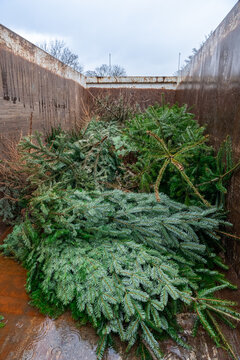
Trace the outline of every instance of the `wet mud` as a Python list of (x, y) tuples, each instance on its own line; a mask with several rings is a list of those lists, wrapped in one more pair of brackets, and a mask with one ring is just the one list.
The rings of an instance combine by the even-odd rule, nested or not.
[[(38, 310), (29, 305), (29, 298), (25, 290), (24, 286), (26, 279), (26, 271), (17, 263), (14, 260), (0, 257), (0, 312), (5, 318), (5, 327), (0, 330), (0, 360), (7, 360), (96, 360), (96, 350), (98, 338), (94, 330), (89, 326), (83, 326), (79, 329), (73, 320), (68, 312), (56, 320), (51, 319), (40, 314)], [(106, 356), (106, 360), (116, 360), (122, 358), (114, 350), (110, 350)]]

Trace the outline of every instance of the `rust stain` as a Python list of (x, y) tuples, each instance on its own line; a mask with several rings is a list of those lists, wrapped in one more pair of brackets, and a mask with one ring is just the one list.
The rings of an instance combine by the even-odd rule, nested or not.
[[(240, 48), (240, 3), (239, 0), (231, 11), (184, 70), (182, 79), (176, 91), (176, 100), (181, 104), (187, 104), (196, 115), (201, 125), (207, 125), (207, 132), (211, 137), (211, 142), (214, 146), (216, 150), (227, 135), (231, 136), (233, 147), (233, 153), (236, 160), (240, 160), (240, 79), (240, 64), (239, 60)], [(240, 235), (240, 172), (238, 171), (232, 178), (227, 197), (227, 203), (229, 211), (229, 220), (234, 224), (234, 231), (236, 235)], [(237, 272), (240, 276), (240, 243), (234, 240), (227, 239), (226, 246), (229, 259), (232, 261)]]
[(107, 96), (111, 100), (115, 100), (122, 96), (125, 99), (127, 99), (130, 105), (138, 104), (142, 110), (149, 106), (157, 103), (162, 104), (162, 97), (164, 94), (165, 102), (171, 105), (175, 104), (175, 90), (157, 89), (145, 89), (131, 88), (127, 88), (121, 87), (123, 88), (113, 88), (109, 89), (97, 88), (89, 88), (88, 104), (90, 108), (94, 111), (94, 98), (99, 97), (103, 98)]
[(72, 128), (76, 117), (80, 126), (81, 124), (83, 115), (81, 101), (87, 96), (83, 93), (87, 92), (81, 85), (70, 79), (66, 79), (17, 55), (8, 50), (2, 48), (0, 43), (0, 133), (6, 135), (14, 135), (18, 132), (28, 135), (29, 129), (29, 118), (33, 118), (32, 127), (31, 131), (47, 131), (53, 126), (60, 125), (64, 128)]
[[(68, 312), (57, 320), (53, 320), (40, 314), (37, 309), (32, 308), (29, 304), (29, 299), (24, 287), (26, 280), (26, 271), (17, 263), (13, 260), (0, 256), (0, 312), (5, 318), (5, 327), (0, 330), (0, 360), (80, 360), (96, 360), (96, 350), (98, 338), (93, 328), (86, 326), (78, 328)], [(107, 355), (106, 360), (116, 360), (122, 358), (115, 352), (110, 350)]]

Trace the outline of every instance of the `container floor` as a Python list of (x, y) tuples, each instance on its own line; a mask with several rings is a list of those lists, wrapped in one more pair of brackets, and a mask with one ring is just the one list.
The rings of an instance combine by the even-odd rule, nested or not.
[[(96, 360), (96, 350), (98, 338), (94, 329), (90, 326), (77, 327), (68, 312), (56, 320), (53, 320), (40, 314), (37, 310), (29, 305), (29, 298), (25, 290), (26, 272), (18, 263), (11, 259), (0, 256), (0, 314), (4, 316), (6, 324), (4, 328), (0, 329), (0, 360)], [(203, 329), (200, 329), (197, 338), (191, 337), (191, 328), (193, 321), (193, 316), (190, 314), (180, 314), (178, 319), (184, 330), (182, 335), (192, 347), (192, 351), (188, 351), (176, 345), (173, 341), (169, 340), (164, 341), (161, 347), (165, 354), (164, 360), (229, 360), (231, 359), (226, 352), (221, 349), (217, 349)], [(116, 346), (116, 351), (111, 349), (106, 353), (105, 360), (137, 360), (131, 351), (127, 356), (124, 351), (126, 346), (117, 341)], [(240, 326), (235, 330), (223, 329), (226, 337), (229, 340), (240, 359)], [(230, 300), (238, 301), (240, 298), (240, 291), (231, 291), (225, 290), (219, 295)], [(228, 279), (238, 285), (240, 290), (240, 282), (234, 271), (230, 269), (228, 275)], [(1, 242), (9, 231), (8, 229), (1, 235)]]

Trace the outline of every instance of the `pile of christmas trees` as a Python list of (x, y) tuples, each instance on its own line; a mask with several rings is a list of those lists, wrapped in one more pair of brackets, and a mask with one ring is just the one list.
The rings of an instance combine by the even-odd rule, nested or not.
[[(121, 340), (127, 342), (129, 350), (136, 342), (141, 357), (162, 359), (161, 340), (168, 335), (182, 346), (189, 347), (182, 338), (176, 316), (183, 309), (196, 312), (195, 333), (201, 323), (217, 345), (225, 347), (233, 358), (237, 358), (221, 329), (221, 321), (234, 328), (240, 316), (234, 309), (234, 303), (216, 298), (214, 292), (227, 287), (235, 289), (221, 272), (227, 268), (218, 254), (221, 244), (220, 227), (231, 225), (225, 222), (222, 206), (226, 190), (225, 185), (231, 174), (239, 166), (232, 161), (230, 139), (226, 139), (215, 158), (212, 148), (206, 144), (206, 138), (191, 114), (187, 113), (186, 108), (157, 106), (135, 116), (123, 125), (116, 122), (92, 121), (84, 131), (69, 133), (56, 128), (45, 138), (39, 134), (22, 139), (19, 145), (21, 163), (20, 168), (25, 177), (24, 188), (17, 194), (20, 206), (25, 209), (21, 212), (11, 205), (12, 198), (3, 195), (0, 207), (7, 203), (11, 219), (17, 219), (13, 230), (2, 247), (4, 254), (14, 256), (28, 270), (27, 289), (34, 305), (44, 313), (55, 318), (69, 308), (75, 319), (91, 323), (99, 333), (98, 359), (101, 359), (107, 346), (112, 343), (112, 334), (118, 334)], [(4, 167), (11, 166), (9, 161)]]

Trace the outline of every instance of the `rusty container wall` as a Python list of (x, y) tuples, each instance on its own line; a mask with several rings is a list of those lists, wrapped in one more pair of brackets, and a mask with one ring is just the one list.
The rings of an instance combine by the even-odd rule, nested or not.
[(157, 103), (162, 104), (162, 100), (163, 102), (171, 104), (171, 105), (175, 103), (175, 90), (159, 89), (154, 89), (148, 88), (144, 89), (136, 88), (123, 88), (125, 87), (119, 88), (99, 88), (92, 87), (88, 88), (89, 93), (88, 102), (90, 108), (94, 109), (96, 103), (96, 99), (103, 98), (107, 97), (112, 100), (123, 99), (125, 103), (132, 105), (138, 104), (142, 110), (149, 106)]
[[(221, 141), (225, 139), (228, 133), (232, 138), (234, 155), (236, 159), (240, 159), (240, 2), (238, 2), (194, 57), (192, 61), (184, 70), (182, 76), (182, 80), (177, 89), (176, 94), (176, 100), (181, 103), (185, 103), (194, 108), (191, 110), (196, 114), (200, 124), (207, 124), (207, 131), (211, 136), (211, 140), (216, 149), (217, 149)], [(230, 219), (234, 225), (234, 229), (236, 234), (240, 235), (240, 171), (233, 176), (228, 195), (228, 207), (230, 211)], [(240, 273), (240, 245), (238, 241), (227, 239), (228, 255), (233, 262), (239, 275)]]
[(82, 119), (82, 108), (87, 95), (84, 87), (85, 81), (84, 77), (80, 74), (62, 63), (45, 52), (0, 24), (0, 135), (13, 136), (20, 132), (24, 134), (29, 133), (30, 123), (32, 117), (32, 130), (39, 130), (44, 131), (49, 129), (53, 125), (60, 124), (65, 128), (69, 128)]
[(161, 103), (163, 102), (173, 104), (175, 101), (175, 91), (177, 84), (177, 78), (173, 76), (169, 77), (161, 76), (142, 77), (132, 76), (127, 76), (123, 77), (86, 77), (86, 85), (89, 92), (89, 103), (90, 108), (94, 106), (96, 98), (101, 98), (108, 97), (111, 99), (116, 100), (122, 98), (130, 104), (134, 105), (138, 104), (142, 110), (143, 109), (150, 105), (154, 105), (156, 103)]

